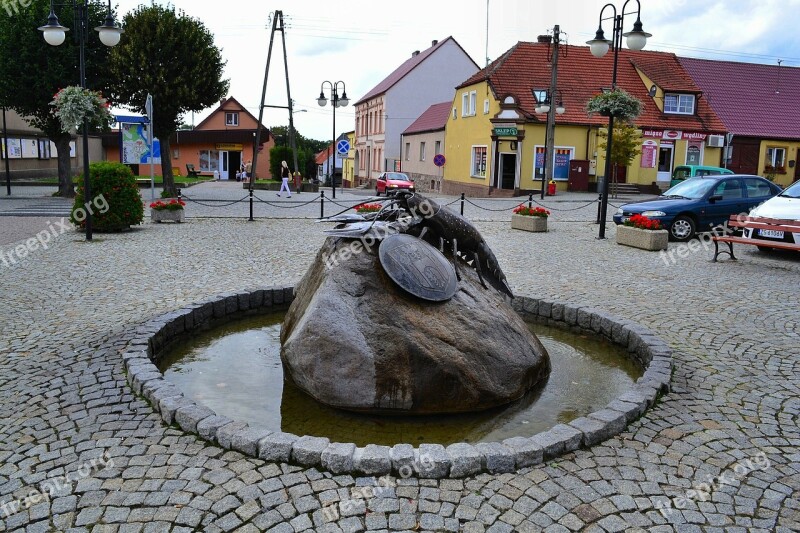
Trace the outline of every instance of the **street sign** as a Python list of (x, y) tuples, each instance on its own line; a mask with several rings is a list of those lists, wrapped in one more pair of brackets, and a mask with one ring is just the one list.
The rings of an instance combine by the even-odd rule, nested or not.
[(444, 166), (446, 161), (445, 155), (441, 154), (436, 154), (434, 157), (433, 161), (435, 166), (440, 167)]
[(346, 140), (340, 140), (337, 144), (337, 153), (340, 154), (345, 155), (349, 152), (350, 148), (350, 143)]
[(518, 136), (518, 129), (514, 127), (495, 127), (494, 130), (494, 135), (499, 136)]

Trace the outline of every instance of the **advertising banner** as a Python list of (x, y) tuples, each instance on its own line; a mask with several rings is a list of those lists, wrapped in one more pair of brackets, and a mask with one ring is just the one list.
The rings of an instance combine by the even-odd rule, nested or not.
[[(123, 164), (150, 164), (150, 151), (148, 134), (146, 125), (134, 123), (121, 123), (120, 126), (122, 138), (122, 144), (121, 151)], [(161, 164), (160, 144), (158, 139), (155, 139), (153, 147), (154, 157), (153, 164)]]

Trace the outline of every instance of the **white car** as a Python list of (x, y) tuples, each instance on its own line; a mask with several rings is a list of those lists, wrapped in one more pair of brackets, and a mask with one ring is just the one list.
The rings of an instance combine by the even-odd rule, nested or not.
[[(751, 210), (748, 216), (784, 220), (797, 221), (800, 226), (800, 181), (797, 181), (780, 193)], [(753, 229), (749, 228), (744, 230), (744, 238), (765, 241), (765, 246), (759, 246), (759, 249), (769, 248), (769, 241), (800, 244), (800, 233), (794, 233), (765, 229)]]

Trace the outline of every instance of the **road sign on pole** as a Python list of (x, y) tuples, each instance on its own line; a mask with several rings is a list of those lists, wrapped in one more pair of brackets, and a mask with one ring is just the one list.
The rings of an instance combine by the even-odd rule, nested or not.
[(441, 154), (436, 154), (434, 157), (433, 161), (435, 166), (440, 167), (444, 166), (446, 161), (445, 155)]
[(349, 141), (345, 140), (340, 140), (337, 144), (337, 153), (339, 154), (346, 155), (349, 151), (350, 150), (350, 146)]

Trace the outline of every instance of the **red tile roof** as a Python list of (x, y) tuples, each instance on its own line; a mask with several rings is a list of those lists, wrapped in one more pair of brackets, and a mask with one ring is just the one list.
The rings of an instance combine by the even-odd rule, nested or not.
[(433, 131), (444, 130), (452, 107), (452, 102), (448, 101), (432, 105), (415, 121), (403, 132), (403, 135), (416, 133), (420, 133)]
[(324, 149), (316, 155), (315, 159), (315, 163), (319, 165), (323, 164), (330, 158), (333, 151), (333, 145), (331, 144)]
[(728, 130), (736, 135), (770, 138), (800, 139), (800, 68), (783, 66), (683, 58), (679, 61), (691, 75), (704, 92), (705, 97), (725, 124)]
[[(446, 42), (451, 41), (456, 44), (459, 48), (463, 49), (453, 37), (450, 36), (407, 60), (388, 76), (361, 98), (352, 105), (356, 106), (386, 92), (437, 50), (443, 46)], [(468, 58), (470, 56), (464, 51), (464, 53)], [(478, 68), (477, 63), (474, 67)]]
[[(702, 92), (682, 67), (676, 56), (670, 53), (647, 51), (634, 51), (623, 48), (619, 50), (617, 85), (643, 102), (643, 114), (634, 122), (638, 127), (720, 133), (726, 132), (725, 126), (711, 108), (706, 99), (699, 98), (696, 115), (665, 115), (659, 110), (637, 71), (635, 65), (664, 89), (698, 93)], [(514, 96), (520, 104), (520, 112), (531, 121), (546, 122), (546, 115), (535, 113), (536, 102), (531, 92), (532, 89), (546, 89), (550, 86), (551, 50), (547, 43), (519, 42), (502, 56), (460, 85), (457, 89), (488, 79), (496, 98), (502, 101), (508, 95)], [(592, 56), (588, 47), (574, 46), (562, 46), (559, 57), (558, 84), (566, 112), (556, 116), (556, 124), (607, 125), (607, 118), (596, 114), (589, 116), (584, 108), (591, 97), (601, 92), (602, 87), (611, 87), (613, 51), (602, 58)]]

